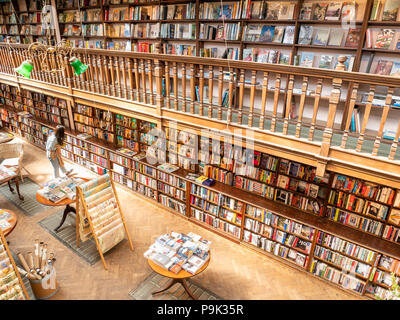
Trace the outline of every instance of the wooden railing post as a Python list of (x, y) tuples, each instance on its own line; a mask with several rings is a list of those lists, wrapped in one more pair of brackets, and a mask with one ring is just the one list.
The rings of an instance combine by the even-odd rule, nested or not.
[(208, 107), (208, 118), (212, 118), (213, 110), (213, 98), (214, 80), (214, 71), (213, 66), (209, 66), (209, 89), (208, 102), (209, 106)]
[[(162, 84), (163, 72), (163, 67), (159, 59), (155, 59), (154, 62), (154, 70), (156, 86), (156, 101), (157, 113), (160, 117), (162, 113), (162, 108), (164, 107), (163, 88)], [(156, 53), (159, 53), (159, 46), (157, 46), (156, 49)]]
[(266, 109), (266, 105), (268, 89), (268, 72), (264, 72), (264, 75), (262, 89), (261, 111), (261, 113), (259, 125), (259, 129), (264, 130), (264, 126)]
[(294, 83), (294, 75), (289, 75), (289, 77), (287, 89), (287, 96), (285, 108), (285, 115), (283, 127), (283, 134), (286, 135), (287, 135), (288, 131), (288, 124), (291, 109), (293, 93)]
[(250, 108), (248, 118), (248, 125), (249, 127), (253, 127), (253, 117), (255, 97), (256, 81), (256, 77), (257, 71), (253, 70), (252, 72), (250, 88)]
[[(329, 107), (327, 121), (323, 134), (323, 137), (320, 152), (321, 157), (328, 157), (333, 133), (333, 128), (337, 107), (339, 103), (340, 99), (341, 92), (341, 88), (343, 80), (340, 78), (334, 78), (332, 81), (332, 88), (329, 100)], [(326, 167), (326, 161), (318, 161), (317, 166), (316, 174), (319, 178), (324, 175)], [(344, 63), (348, 57), (343, 56), (339, 56), (337, 70), (344, 70)]]
[(395, 156), (398, 146), (398, 142), (400, 137), (400, 121), (399, 121), (397, 130), (396, 134), (394, 138), (394, 140), (391, 146), (390, 153), (388, 159), (390, 160), (394, 160), (394, 156)]
[(308, 77), (304, 76), (306, 77), (303, 77), (302, 91), (300, 101), (298, 118), (296, 128), (296, 135), (295, 133), (296, 138), (300, 138), (301, 134), (302, 118), (304, 110), (305, 101), (307, 93), (308, 85)]
[(367, 103), (364, 111), (364, 115), (357, 144), (356, 148), (356, 152), (361, 152), (362, 147), (364, 140), (364, 136), (372, 105), (372, 102), (374, 98), (375, 92), (375, 85), (371, 85), (367, 100)]
[(314, 98), (313, 116), (312, 117), (308, 140), (313, 142), (317, 115), (318, 114), (319, 104), (321, 96), (323, 80), (322, 79), (318, 79), (318, 80), (315, 91)]
[(276, 76), (275, 83), (274, 94), (274, 98), (273, 113), (271, 121), (271, 131), (275, 133), (276, 127), (277, 112), (279, 101), (280, 90), (281, 80), (281, 74), (278, 73)]
[(348, 112), (342, 139), (341, 148), (345, 148), (346, 146), (349, 130), (354, 108), (356, 101), (359, 84), (357, 83), (353, 83), (349, 106), (348, 108)]

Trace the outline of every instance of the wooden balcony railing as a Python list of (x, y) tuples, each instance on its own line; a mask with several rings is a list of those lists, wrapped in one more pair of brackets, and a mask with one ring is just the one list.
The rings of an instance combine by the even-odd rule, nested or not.
[[(88, 70), (79, 76), (73, 75), (73, 71), (67, 60), (62, 60), (54, 55), (48, 57), (48, 63), (57, 68), (66, 67), (63, 72), (53, 73), (42, 70), (39, 60), (33, 59), (34, 67), (31, 80), (102, 95), (153, 106), (161, 112), (165, 110), (237, 126), (273, 133), (319, 144), (321, 148), (320, 156), (327, 156), (329, 149), (333, 147), (355, 153), (377, 156), (390, 161), (398, 161), (400, 157), (398, 142), (400, 134), (400, 110), (393, 103), (393, 97), (400, 96), (400, 78), (343, 71), (345, 59), (339, 61), (335, 70), (322, 69), (208, 58), (127, 52), (93, 49), (77, 49), (76, 54), (79, 59), (89, 66)], [(0, 44), (0, 73), (21, 77), (12, 70), (28, 58), (26, 54), (26, 45), (12, 45)], [(393, 131), (394, 140), (383, 138), (386, 130)], [(359, 121), (358, 130), (351, 129)]]

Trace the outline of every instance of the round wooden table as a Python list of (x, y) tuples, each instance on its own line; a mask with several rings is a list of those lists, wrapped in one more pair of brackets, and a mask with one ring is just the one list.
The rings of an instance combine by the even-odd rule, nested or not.
[(4, 132), (0, 132), (0, 144), (2, 143), (6, 143), (14, 139), (14, 135), (12, 133)]
[[(14, 229), (16, 227), (17, 221), (18, 220), (17, 216), (12, 210), (6, 209), (0, 209), (0, 223), (2, 223), (4, 221), (8, 222), (11, 225), (5, 228), (3, 228), (0, 224), (0, 228), (2, 229), (4, 236), (6, 236), (10, 234)], [(8, 213), (10, 217), (4, 218), (7, 213)]]
[[(62, 200), (56, 203), (53, 202), (45, 198), (38, 193), (36, 193), (36, 200), (40, 203), (47, 206), (66, 206), (64, 210), (63, 216), (61, 221), (58, 227), (53, 230), (57, 233), (59, 229), (64, 223), (68, 214), (71, 213), (75, 213), (76, 215), (76, 209), (70, 205), (77, 202), (75, 201), (77, 200), (72, 200), (68, 198)], [(85, 181), (86, 182), (90, 180), (86, 178), (84, 178), (74, 177), (77, 179), (81, 179)], [(43, 187), (39, 189), (39, 190), (43, 188)]]
[(165, 291), (172, 287), (176, 283), (181, 283), (185, 290), (188, 294), (193, 300), (197, 300), (189, 289), (185, 280), (185, 279), (190, 278), (199, 274), (205, 270), (208, 266), (211, 259), (211, 254), (210, 254), (209, 258), (199, 270), (194, 274), (192, 274), (182, 269), (181, 271), (176, 274), (165, 269), (155, 263), (150, 259), (147, 260), (151, 268), (157, 273), (163, 276), (172, 279), (164, 289), (151, 293), (154, 295)]

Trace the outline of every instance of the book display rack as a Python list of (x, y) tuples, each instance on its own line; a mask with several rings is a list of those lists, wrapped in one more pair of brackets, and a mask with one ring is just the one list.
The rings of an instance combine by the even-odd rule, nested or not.
[[(385, 294), (387, 279), (386, 270), (397, 270), (397, 266), (400, 238), (399, 227), (400, 203), (400, 190), (332, 172), (321, 178), (316, 177), (316, 168), (255, 150), (247, 150), (240, 146), (227, 146), (184, 130), (166, 126), (164, 130), (166, 134), (165, 152), (170, 163), (176, 160), (176, 165), (153, 163), (151, 157), (146, 157), (146, 152), (156, 139), (152, 132), (156, 124), (130, 116), (98, 107), (77, 104), (68, 108), (68, 117), (76, 130), (66, 129), (66, 141), (61, 154), (68, 160), (79, 164), (101, 175), (107, 174), (113, 182), (117, 182), (141, 196), (188, 220), (231, 240), (321, 278), (357, 294), (368, 295)], [(20, 107), (35, 97), (34, 93), (18, 94), (12, 86), (5, 85), (1, 88), (3, 105), (0, 109), (1, 118), (5, 127), (43, 148), (48, 133), (55, 128), (55, 124), (36, 117), (24, 117), (18, 113), (31, 111)], [(195, 177), (197, 173), (216, 180), (215, 184), (207, 185)], [(383, 257), (388, 257), (394, 264), (383, 263), (386, 267), (379, 266)], [(6, 100), (18, 99), (19, 95), (21, 100), (9, 105)], [(37, 104), (33, 104), (33, 110), (41, 107)], [(192, 163), (198, 158), (199, 164)]]
[(8, 247), (8, 245), (3, 233), (2, 229), (0, 227), (0, 259), (1, 263), (0, 268), (0, 285), (1, 289), (0, 296), (0, 300), (29, 300), (29, 295), (28, 295), (14, 260)]
[[(273, 1), (251, 0), (228, 1), (202, 0), (195, 2), (178, 0), (174, 1), (76, 0), (58, 0), (57, 5), (57, 17), (60, 29), (61, 38), (66, 39), (72, 47), (95, 48), (141, 52), (155, 52), (157, 43), (162, 53), (171, 54), (232, 59), (319, 68), (334, 69), (338, 63), (338, 56), (347, 55), (346, 70), (398, 76), (400, 68), (400, 62), (397, 57), (400, 49), (400, 6), (397, 0), (328, 1), (321, 3), (314, 0), (291, 0)], [(16, 10), (19, 22), (6, 22), (4, 12), (0, 21), (3, 34), (11, 35), (14, 42), (30, 43), (44, 37), (40, 22), (40, 10), (30, 9), (27, 11)], [(10, 6), (3, 4), (2, 11), (10, 10)], [(33, 5), (27, 8), (38, 8)]]

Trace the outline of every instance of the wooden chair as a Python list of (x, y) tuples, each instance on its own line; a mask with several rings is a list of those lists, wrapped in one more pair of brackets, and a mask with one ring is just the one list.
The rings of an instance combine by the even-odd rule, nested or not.
[(16, 168), (17, 170), (17, 174), (20, 178), (23, 183), (23, 178), (22, 171), (23, 167), (22, 162), (24, 152), (22, 143), (7, 143), (5, 144), (1, 144), (0, 147), (0, 159), (3, 159), (0, 165), (11, 166)]

